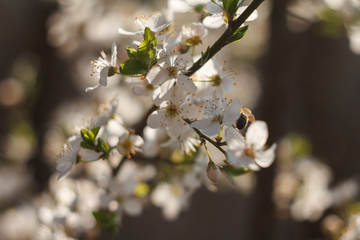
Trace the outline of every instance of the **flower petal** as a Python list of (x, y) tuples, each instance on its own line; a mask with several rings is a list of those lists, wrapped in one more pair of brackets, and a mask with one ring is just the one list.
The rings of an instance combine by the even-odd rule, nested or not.
[(208, 13), (215, 14), (222, 14), (223, 12), (223, 10), (216, 4), (212, 2), (208, 2), (206, 5), (206, 9), (210, 12)]
[(268, 138), (268, 128), (266, 122), (262, 121), (254, 121), (249, 127), (246, 133), (246, 140), (249, 145), (252, 145), (255, 150), (261, 150), (264, 146)]
[(165, 111), (160, 109), (161, 110), (155, 111), (148, 117), (147, 121), (147, 125), (152, 128), (156, 128), (161, 127), (165, 118)]
[(275, 158), (275, 154), (276, 144), (273, 144), (270, 148), (264, 151), (262, 151), (256, 152), (255, 157), (255, 159), (254, 159), (257, 165), (263, 168), (266, 168), (270, 166), (273, 162)]
[(117, 47), (114, 41), (112, 44), (111, 53), (112, 53), (111, 57), (111, 61), (110, 63), (112, 66), (116, 66), (117, 54)]
[(56, 162), (57, 166), (56, 167), (57, 172), (59, 172), (59, 175), (58, 180), (61, 180), (69, 174), (71, 169), (72, 169), (73, 163), (72, 161), (68, 160), (60, 160)]
[(165, 127), (170, 137), (175, 138), (176, 138), (181, 135), (182, 132), (184, 127), (187, 125), (180, 117), (174, 117), (170, 119), (169, 119), (165, 125)]
[(181, 89), (186, 92), (196, 93), (197, 88), (193, 81), (188, 78), (190, 77), (180, 74), (177, 77), (177, 86)]
[(152, 84), (159, 85), (163, 83), (165, 81), (169, 79), (170, 79), (168, 71), (166, 69), (158, 67), (154, 67), (147, 73), (146, 77), (148, 81)]
[(255, 170), (259, 170), (259, 167), (257, 166), (252, 158), (242, 153), (244, 152), (240, 151), (236, 151), (228, 150), (226, 153), (228, 161), (229, 161), (231, 165), (237, 168), (241, 167), (245, 167), (249, 169)]
[(240, 100), (237, 98), (225, 109), (224, 114), (225, 117), (223, 121), (225, 125), (230, 125), (234, 122), (240, 117), (240, 113), (241, 105)]
[(221, 14), (213, 14), (215, 15), (211, 15), (204, 18), (203, 22), (204, 26), (208, 27), (209, 28), (217, 28), (221, 27), (225, 23)]
[(131, 36), (137, 35), (137, 33), (135, 32), (131, 32), (126, 30), (122, 28), (118, 28), (118, 33), (122, 35)]
[(244, 137), (234, 128), (232, 127), (230, 127), (226, 129), (225, 134), (226, 142), (230, 150), (243, 150), (246, 146)]

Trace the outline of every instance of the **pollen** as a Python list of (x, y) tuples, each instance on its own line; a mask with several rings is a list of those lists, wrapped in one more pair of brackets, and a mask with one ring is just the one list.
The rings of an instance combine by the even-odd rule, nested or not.
[(177, 73), (178, 71), (176, 67), (174, 67), (171, 66), (167, 68), (170, 78), (171, 77), (175, 78), (177, 75)]

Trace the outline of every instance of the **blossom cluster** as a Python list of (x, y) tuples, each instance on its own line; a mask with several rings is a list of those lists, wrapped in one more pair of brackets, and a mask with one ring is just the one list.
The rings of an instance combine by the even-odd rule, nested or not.
[[(132, 45), (125, 48), (128, 58), (120, 64), (117, 59), (118, 50), (116, 42), (112, 43), (110, 59), (103, 51), (99, 58), (93, 62), (93, 75), (98, 77), (98, 85), (86, 88), (86, 92), (96, 91), (100, 88), (106, 88), (112, 77), (118, 75), (122, 76), (125, 83), (132, 87), (133, 97), (144, 97), (153, 105), (138, 124), (129, 127), (117, 113), (117, 109), (123, 107), (121, 101), (113, 100), (98, 114), (81, 127), (78, 133), (70, 137), (57, 161), (57, 170), (61, 181), (75, 169), (75, 165), (82, 163), (97, 162), (107, 165), (107, 170), (94, 181), (99, 188), (97, 204), (92, 210), (97, 223), (109, 228), (115, 228), (122, 213), (135, 216), (140, 214), (145, 203), (150, 200), (154, 205), (162, 208), (164, 216), (168, 219), (175, 219), (181, 211), (187, 207), (189, 198), (202, 184), (211, 190), (215, 188), (223, 172), (229, 177), (252, 171), (257, 171), (270, 166), (274, 160), (276, 144), (267, 148), (268, 128), (265, 122), (256, 120), (249, 109), (243, 107), (239, 98), (231, 99), (226, 97), (227, 93), (233, 90), (235, 82), (234, 74), (230, 71), (214, 57), (215, 47), (204, 48), (200, 55), (196, 54), (211, 28), (230, 27), (246, 9), (239, 0), (205, 1), (191, 1), (169, 0), (168, 9), (169, 15), (158, 14), (136, 18), (135, 23), (138, 29), (133, 32), (119, 27), (118, 34), (135, 37)], [(190, 23), (176, 32), (172, 18), (176, 11), (198, 11), (201, 21)], [(223, 45), (238, 41), (245, 35), (247, 28), (241, 22)], [(221, 161), (214, 158), (210, 145), (222, 153)], [(163, 165), (180, 166), (186, 165), (180, 171), (170, 170)], [(254, 8), (246, 21), (256, 20), (257, 13)], [(75, 171), (74, 176), (81, 174)]]

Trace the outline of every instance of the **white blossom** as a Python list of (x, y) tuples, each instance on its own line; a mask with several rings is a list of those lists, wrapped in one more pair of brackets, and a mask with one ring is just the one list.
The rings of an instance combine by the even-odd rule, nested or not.
[(161, 144), (161, 147), (164, 147), (173, 146), (176, 150), (183, 151), (187, 154), (189, 154), (192, 152), (196, 152), (196, 146), (199, 146), (200, 142), (200, 140), (196, 138), (192, 137), (194, 136), (194, 130), (190, 128), (186, 128), (177, 138), (171, 138), (167, 141), (166, 142)]
[(249, 127), (246, 133), (246, 138), (243, 137), (239, 131), (232, 127), (229, 127), (226, 131), (225, 135), (227, 144), (229, 148), (226, 152), (228, 161), (235, 167), (245, 167), (249, 169), (255, 170), (259, 170), (259, 167), (265, 168), (270, 166), (274, 160), (275, 154), (276, 144), (274, 144), (268, 149), (264, 149), (266, 142), (268, 138), (268, 129), (266, 123), (263, 121), (254, 121)]
[(126, 35), (131, 36), (136, 35), (140, 35), (144, 34), (145, 28), (148, 27), (151, 31), (155, 33), (159, 33), (167, 28), (171, 23), (166, 20), (165, 15), (158, 13), (145, 17), (147, 16), (143, 15), (140, 18), (136, 18), (135, 23), (138, 27), (138, 31), (132, 32), (128, 31), (121, 28), (118, 28), (118, 33), (122, 35)]
[(190, 119), (197, 113), (198, 107), (186, 99), (184, 93), (178, 90), (173, 94), (171, 96), (171, 100), (161, 103), (159, 109), (155, 111), (148, 117), (147, 122), (148, 126), (152, 128), (156, 128), (164, 126), (169, 136), (173, 138), (177, 138), (182, 133), (184, 129), (188, 127), (188, 124), (182, 119)]
[[(217, 0), (217, 4), (210, 2), (206, 5), (207, 10), (211, 13), (211, 15), (204, 18), (203, 23), (206, 27), (211, 28), (218, 28), (225, 24), (226, 26), (228, 22), (228, 20), (226, 14), (224, 14), (224, 10), (222, 8), (222, 2)], [(234, 17), (235, 18), (236, 18), (244, 12), (247, 7), (248, 6), (243, 6), (239, 7)], [(258, 16), (258, 14), (256, 10), (245, 20), (247, 21), (251, 21), (255, 20)]]
[(223, 66), (219, 65), (219, 64), (215, 58), (208, 61), (196, 74), (195, 78), (195, 82), (198, 87), (199, 91), (198, 95), (212, 96), (212, 93), (216, 97), (224, 97), (224, 91), (232, 91), (234, 88), (234, 81), (232, 76), (230, 72), (223, 69)]
[[(164, 100), (168, 100), (169, 94), (174, 88), (174, 84), (184, 92), (188, 92), (195, 93), (197, 88), (193, 81), (186, 75), (183, 73), (193, 64), (193, 60), (190, 54), (176, 55), (166, 50), (161, 50), (159, 54), (159, 66), (156, 66), (151, 69), (146, 76), (150, 83), (154, 85), (160, 85), (158, 92), (154, 99), (159, 98)], [(163, 97), (166, 96), (166, 98)]]
[(101, 86), (107, 86), (107, 78), (110, 74), (110, 76), (114, 75), (111, 68), (116, 69), (117, 69), (116, 63), (117, 59), (117, 47), (115, 43), (113, 41), (111, 49), (111, 60), (109, 61), (104, 51), (101, 51), (101, 55), (98, 59), (93, 62), (94, 66), (92, 75), (100, 77), (99, 82), (99, 84), (93, 87), (89, 87), (85, 90), (86, 92), (94, 90), (100, 87)]
[(240, 113), (241, 105), (240, 100), (236, 98), (233, 102), (231, 99), (228, 103), (225, 98), (218, 98), (215, 100), (210, 100), (212, 101), (207, 100), (203, 108), (205, 115), (204, 119), (196, 121), (191, 123), (191, 127), (193, 127), (202, 130), (204, 134), (211, 136), (219, 133), (220, 129), (224, 126), (230, 126), (240, 117)]

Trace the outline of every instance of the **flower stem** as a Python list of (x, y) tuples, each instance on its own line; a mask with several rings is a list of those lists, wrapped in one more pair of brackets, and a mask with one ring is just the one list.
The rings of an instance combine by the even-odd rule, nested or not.
[(209, 51), (205, 60), (201, 58), (196, 62), (193, 65), (188, 71), (185, 75), (190, 76), (193, 74), (199, 69), (210, 59), (225, 46), (228, 44), (230, 39), (238, 28), (243, 24), (246, 20), (259, 6), (264, 0), (253, 0), (250, 4), (240, 16), (236, 19), (230, 23), (225, 31), (220, 37), (209, 49)]
[[(202, 138), (206, 140), (218, 149), (226, 156), (226, 153), (224, 149), (222, 148), (221, 147), (218, 143), (210, 138), (204, 134), (198, 129), (197, 128), (193, 128), (196, 133)], [(189, 124), (191, 124), (191, 121), (189, 119), (185, 119), (183, 120)]]

